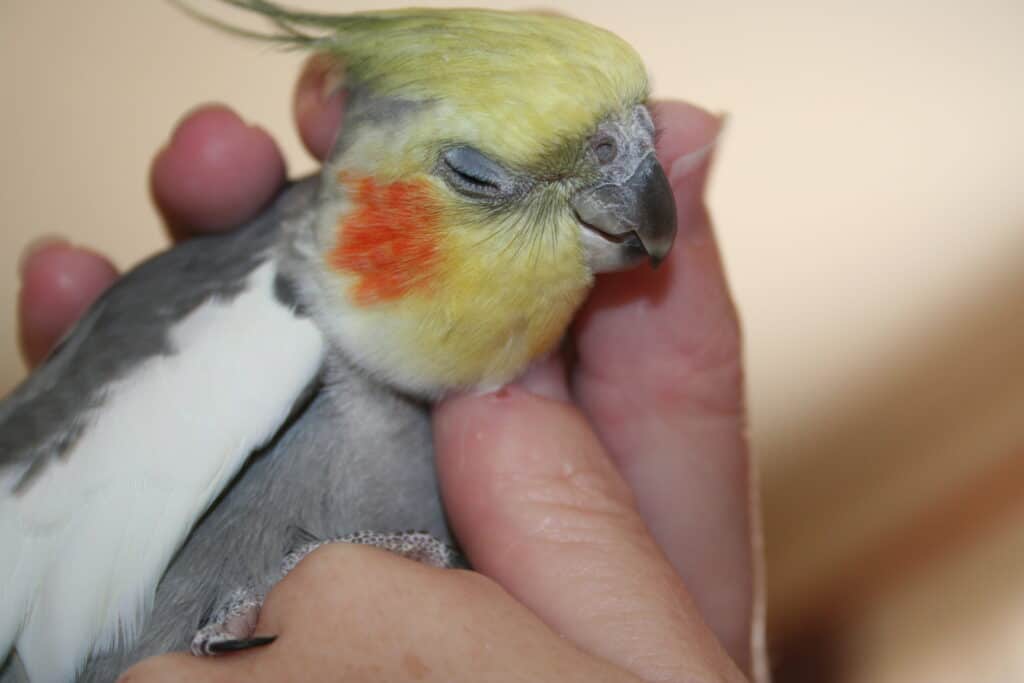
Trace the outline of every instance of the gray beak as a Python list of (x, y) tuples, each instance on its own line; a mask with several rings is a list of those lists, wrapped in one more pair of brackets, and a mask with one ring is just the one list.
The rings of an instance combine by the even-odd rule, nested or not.
[(652, 151), (643, 158), (629, 177), (622, 182), (601, 181), (577, 191), (570, 201), (583, 228), (582, 239), (588, 264), (593, 272), (605, 272), (632, 267), (645, 257), (656, 267), (670, 251), (676, 232), (676, 209), (672, 190), (666, 176)]

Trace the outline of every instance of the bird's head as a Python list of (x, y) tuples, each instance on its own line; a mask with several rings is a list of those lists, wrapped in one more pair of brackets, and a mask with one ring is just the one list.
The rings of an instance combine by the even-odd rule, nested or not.
[(316, 230), (318, 277), (327, 302), (321, 316), (337, 342), (357, 363), (393, 384), (413, 393), (435, 395), (449, 389), (501, 385), (556, 346), (592, 283), (594, 274), (662, 260), (671, 246), (676, 228), (675, 206), (667, 179), (654, 154), (654, 126), (644, 103), (649, 91), (645, 69), (637, 53), (620, 38), (588, 24), (558, 16), (476, 10), (399, 10), (335, 16), (292, 12), (259, 0), (227, 0), (271, 17), (282, 30), (277, 39), (321, 51), (335, 58), (346, 88), (344, 129), (324, 167), (321, 210)]

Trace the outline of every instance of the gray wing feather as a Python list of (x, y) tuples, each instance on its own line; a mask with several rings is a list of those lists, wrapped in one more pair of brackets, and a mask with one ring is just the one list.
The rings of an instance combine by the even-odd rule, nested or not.
[(0, 403), (0, 469), (18, 473), (12, 480), (17, 488), (50, 458), (59, 457), (70, 449), (89, 422), (91, 413), (103, 404), (105, 387), (122, 377), (147, 358), (174, 353), (166, 334), (172, 325), (211, 297), (231, 298), (240, 292), (247, 276), (265, 259), (279, 234), (280, 223), (293, 212), (309, 209), (316, 186), (316, 179), (308, 179), (287, 190), (274, 205), (248, 226), (228, 234), (194, 239), (145, 261), (112, 286), (53, 350), (45, 362)]

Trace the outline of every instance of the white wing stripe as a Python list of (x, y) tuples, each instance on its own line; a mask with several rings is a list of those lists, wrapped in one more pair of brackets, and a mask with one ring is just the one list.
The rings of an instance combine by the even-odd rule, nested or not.
[(33, 681), (69, 681), (91, 652), (103, 651), (123, 639), (135, 638), (162, 572), (195, 521), (253, 451), (274, 434), (305, 387), (315, 378), (325, 353), (322, 335), (310, 321), (295, 317), (273, 297), (274, 267), (269, 263), (252, 272), (245, 291), (233, 299), (206, 302), (169, 332), (177, 354), (149, 359), (112, 387), (94, 422), (66, 458), (50, 463), (20, 496), (0, 499), (0, 544), (20, 556), (10, 595), (35, 594), (17, 648)]

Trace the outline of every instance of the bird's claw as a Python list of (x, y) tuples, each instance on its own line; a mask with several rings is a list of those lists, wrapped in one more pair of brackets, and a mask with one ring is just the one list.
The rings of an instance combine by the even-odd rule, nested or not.
[(252, 636), (262, 606), (263, 593), (250, 586), (232, 591), (213, 612), (192, 638), (190, 650), (194, 656), (210, 656), (224, 654), (267, 645), (275, 640), (276, 636)]
[[(265, 646), (274, 642), (278, 636), (272, 635), (270, 636), (260, 636), (242, 639), (208, 640), (204, 646), (203, 651), (203, 655), (214, 655), (225, 654)], [(192, 647), (195, 648), (195, 640)], [(196, 654), (194, 648), (192, 653)]]
[[(197, 656), (215, 656), (268, 645), (278, 636), (253, 636), (264, 597), (264, 590), (254, 584), (232, 591), (213, 610), (192, 639), (190, 651)], [(300, 536), (302, 542), (285, 557), (276, 580), (258, 586), (271, 586), (286, 575), (307, 555), (324, 544), (337, 542), (377, 547), (427, 565), (442, 568), (453, 568), (465, 565), (456, 550), (426, 532), (412, 532), (382, 533), (362, 531), (326, 540), (319, 540), (304, 531)]]

